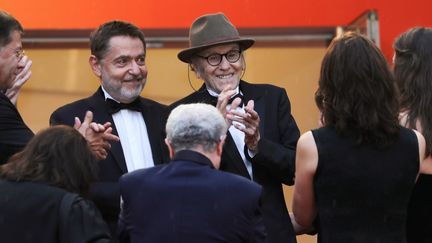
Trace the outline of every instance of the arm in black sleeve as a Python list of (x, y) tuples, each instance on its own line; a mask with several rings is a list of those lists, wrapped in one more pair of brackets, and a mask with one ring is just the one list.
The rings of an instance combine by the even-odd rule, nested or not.
[(111, 238), (107, 224), (104, 221), (100, 213), (96, 207), (93, 203), (78, 196), (72, 204), (67, 220), (65, 232), (69, 241), (68, 243), (81, 243), (85, 242), (98, 243), (106, 243), (111, 242)]
[(258, 145), (258, 153), (252, 158), (250, 158), (252, 163), (257, 163), (266, 168), (273, 177), (277, 179), (283, 184), (292, 185), (294, 184), (295, 165), (295, 153), (297, 141), (300, 135), (300, 132), (292, 115), (291, 114), (291, 106), (286, 91), (283, 89), (278, 89), (276, 113), (277, 115), (273, 124), (266, 123), (266, 126), (274, 126), (278, 133), (277, 139), (269, 139), (262, 135)]

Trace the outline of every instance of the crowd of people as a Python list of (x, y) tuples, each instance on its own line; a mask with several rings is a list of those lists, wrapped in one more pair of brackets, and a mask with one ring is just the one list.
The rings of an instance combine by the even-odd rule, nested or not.
[[(348, 32), (334, 38), (327, 50), (322, 63), (315, 100), (321, 114), (319, 127), (301, 135), (291, 112), (291, 104), (285, 89), (269, 84), (251, 84), (242, 79), (246, 66), (244, 52), (254, 44), (254, 39), (241, 37), (237, 29), (223, 13), (207, 14), (199, 17), (192, 23), (189, 33), (189, 48), (178, 52), (178, 59), (187, 64), (203, 84), (200, 89), (168, 106), (140, 96), (147, 79), (146, 44), (143, 32), (135, 25), (121, 21), (111, 21), (104, 23), (91, 33), (89, 65), (100, 81), (100, 86), (92, 96), (67, 104), (53, 112), (49, 121), (50, 127), (34, 135), (22, 119), (15, 105), (21, 88), (31, 76), (32, 61), (22, 52), (22, 25), (10, 14), (0, 10), (0, 193), (0, 232), (5, 242), (242, 242), (296, 243), (296, 234), (317, 234), (320, 243), (355, 242), (419, 243), (432, 241), (432, 230), (429, 188), (432, 184), (432, 113), (429, 108), (432, 101), (432, 28), (416, 28), (408, 30), (395, 40), (394, 71), (374, 43), (362, 34)], [(294, 185), (293, 212), (288, 213), (281, 184)]]

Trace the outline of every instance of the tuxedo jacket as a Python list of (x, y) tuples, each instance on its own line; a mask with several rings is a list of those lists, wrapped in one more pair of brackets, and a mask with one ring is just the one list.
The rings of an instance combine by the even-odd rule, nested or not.
[[(106, 159), (99, 162), (99, 174), (98, 181), (92, 184), (90, 191), (90, 197), (95, 203), (101, 211), (105, 219), (109, 224), (111, 229), (115, 229), (118, 218), (120, 201), (120, 197), (118, 181), (121, 175), (127, 173), (127, 168), (122, 148), (121, 142), (111, 142), (111, 148)], [(73, 126), (74, 122), (74, 117), (78, 117), (83, 120), (87, 110), (93, 111), (94, 116), (93, 121), (100, 123), (111, 122), (113, 130), (112, 133), (119, 136), (112, 117), (108, 112), (108, 108), (105, 103), (105, 98), (102, 90), (100, 87), (92, 96), (66, 105), (54, 111), (50, 118), (50, 125), (63, 124)], [(146, 125), (152, 152), (153, 159), (155, 164), (160, 164), (169, 161), (168, 150), (164, 142), (165, 135), (164, 128), (164, 114), (166, 107), (154, 101), (140, 97), (141, 105), (141, 111)]]
[(216, 170), (209, 159), (201, 153), (189, 150), (183, 150), (178, 152), (169, 164), (138, 170), (120, 177), (120, 188), (123, 201), (122, 210), (119, 220), (119, 230), (121, 239), (130, 237), (131, 243), (151, 242), (168, 243), (212, 242), (249, 243), (265, 242), (266, 233), (262, 220), (260, 205), (261, 187), (257, 184), (239, 176)]
[[(267, 229), (268, 235), (268, 242), (272, 243), (291, 242), (296, 242), (295, 235), (285, 203), (282, 184), (291, 185), (294, 183), (295, 166), (295, 154), (296, 144), (300, 134), (295, 121), (291, 114), (290, 102), (284, 89), (272, 85), (264, 84), (251, 84), (244, 81), (240, 81), (239, 88), (243, 95), (245, 105), (250, 100), (254, 100), (255, 110), (259, 115), (260, 119), (260, 125), (259, 129), (261, 138), (258, 144), (258, 152), (253, 158), (249, 158), (252, 164), (253, 174), (253, 180), (263, 187), (263, 211), (264, 223)], [(221, 170), (233, 173), (251, 179), (248, 173), (243, 161), (231, 136), (228, 132), (223, 151), (221, 163)], [(199, 90), (184, 98), (172, 104), (169, 108), (171, 110), (181, 104), (202, 102), (207, 103), (212, 103), (212, 99), (203, 85)]]
[(18, 111), (8, 98), (0, 91), (0, 164), (4, 164), (10, 156), (23, 149), (23, 148), (33, 136), (33, 133), (24, 122)]

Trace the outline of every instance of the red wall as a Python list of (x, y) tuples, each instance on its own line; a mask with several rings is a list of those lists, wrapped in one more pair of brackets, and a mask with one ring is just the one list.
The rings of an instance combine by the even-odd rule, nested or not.
[(71, 1), (61, 0), (54, 1), (50, 0), (1, 0), (0, 8), (9, 12), (19, 19), (26, 29), (81, 29), (94, 28), (105, 21), (116, 19), (130, 21), (143, 28), (187, 28), (195, 18), (202, 14), (223, 11), (237, 27), (281, 27), (304, 26), (327, 26), (346, 25), (363, 12), (369, 9), (377, 9), (379, 17), (382, 49), (388, 58), (392, 56), (391, 44), (396, 36), (410, 27), (417, 26), (432, 26), (432, 0), (295, 0), (170, 0), (166, 1), (156, 0), (75, 0)]

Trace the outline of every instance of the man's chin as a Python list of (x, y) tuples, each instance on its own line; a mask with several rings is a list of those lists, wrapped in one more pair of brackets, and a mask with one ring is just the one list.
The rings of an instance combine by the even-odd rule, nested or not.
[(122, 90), (121, 95), (124, 101), (125, 100), (132, 101), (136, 99), (136, 98), (141, 95), (140, 94), (142, 90)]

